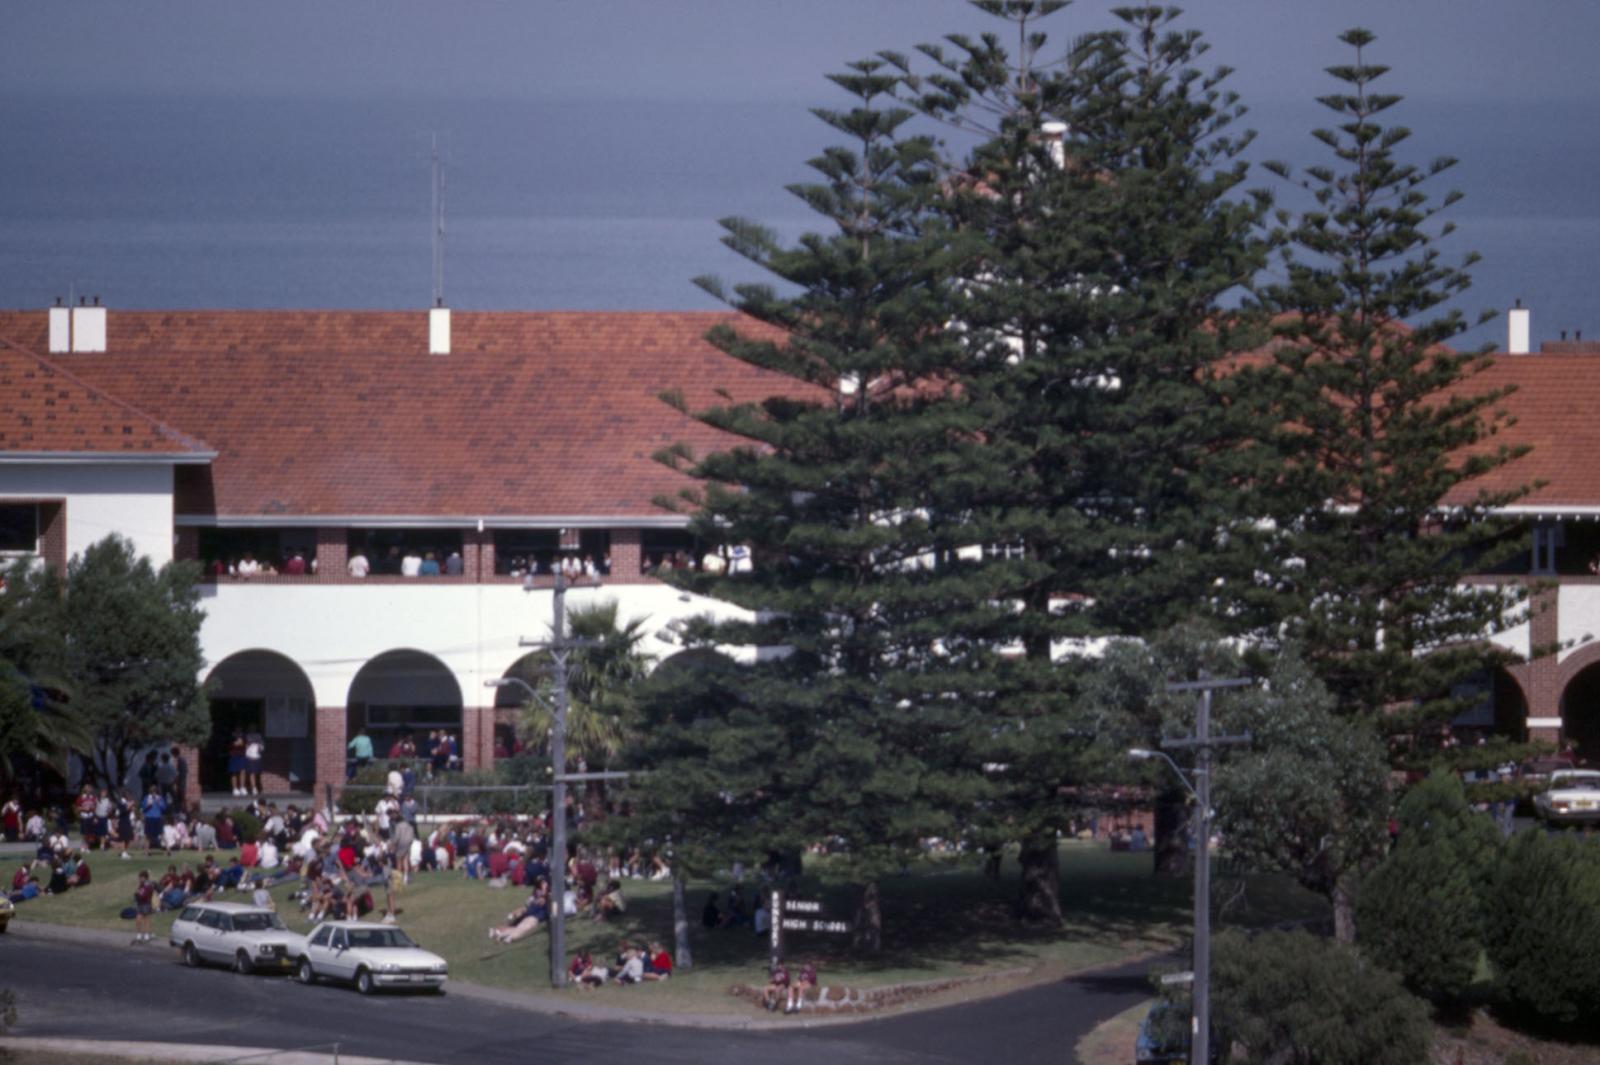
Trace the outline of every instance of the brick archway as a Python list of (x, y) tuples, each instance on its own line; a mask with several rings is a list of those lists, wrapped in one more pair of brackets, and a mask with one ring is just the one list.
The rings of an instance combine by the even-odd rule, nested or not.
[(1600, 760), (1600, 643), (1590, 643), (1579, 649), (1560, 664), (1560, 735), (1563, 740), (1574, 744), (1580, 757), (1591, 761)]

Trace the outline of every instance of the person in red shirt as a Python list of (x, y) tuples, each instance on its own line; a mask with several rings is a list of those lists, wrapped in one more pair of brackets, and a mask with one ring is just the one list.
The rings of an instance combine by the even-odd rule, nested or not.
[(148, 871), (141, 870), (138, 875), (138, 882), (134, 894), (134, 902), (136, 929), (136, 934), (132, 946), (151, 941), (153, 937), (150, 930), (150, 921), (156, 889), (150, 878)]
[(337, 855), (340, 863), (344, 870), (348, 871), (354, 868), (358, 861), (358, 856), (356, 850), (351, 841), (347, 839), (341, 842)]
[(669, 979), (673, 969), (673, 958), (659, 941), (650, 941), (642, 979), (654, 981)]

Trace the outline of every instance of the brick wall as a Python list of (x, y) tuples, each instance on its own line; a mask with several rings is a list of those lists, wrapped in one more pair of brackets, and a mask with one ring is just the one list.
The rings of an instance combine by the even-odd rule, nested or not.
[(331, 784), (337, 792), (344, 785), (348, 738), (346, 734), (347, 711), (345, 707), (319, 707), (314, 712), (316, 800), (320, 802), (324, 794), (324, 785)]
[(347, 577), (348, 550), (347, 529), (335, 527), (319, 527), (316, 531), (316, 559), (318, 576), (335, 577)]
[(174, 558), (178, 560), (191, 561), (199, 561), (200, 557), (199, 542), (199, 528), (192, 526), (177, 526), (175, 533)]
[(620, 580), (637, 579), (641, 569), (641, 539), (640, 530), (633, 528), (612, 529), (610, 540), (611, 566), (612, 578)]

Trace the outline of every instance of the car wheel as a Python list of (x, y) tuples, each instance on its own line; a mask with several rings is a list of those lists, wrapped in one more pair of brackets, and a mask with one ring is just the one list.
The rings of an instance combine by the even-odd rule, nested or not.
[(182, 957), (185, 964), (192, 968), (199, 968), (202, 964), (201, 956), (195, 946), (192, 942), (186, 942), (182, 950)]
[(361, 969), (356, 972), (355, 984), (357, 991), (363, 995), (371, 995), (375, 989), (375, 985), (371, 973), (365, 969)]
[(302, 957), (298, 964), (296, 972), (297, 979), (301, 984), (309, 986), (315, 984), (317, 978), (309, 958)]
[(241, 975), (247, 975), (253, 972), (253, 964), (247, 952), (243, 950), (239, 950), (236, 955), (234, 962), (234, 971)]

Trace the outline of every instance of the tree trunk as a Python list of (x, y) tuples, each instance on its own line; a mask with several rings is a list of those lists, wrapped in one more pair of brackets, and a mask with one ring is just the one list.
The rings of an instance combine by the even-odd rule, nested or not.
[(1057, 843), (1053, 834), (1040, 834), (1023, 840), (1019, 853), (1021, 880), (1016, 912), (1018, 918), (1025, 921), (1039, 921), (1060, 924), (1063, 919), (1060, 903), (1060, 878)]
[(672, 871), (673, 897), (673, 921), (675, 945), (675, 968), (682, 970), (691, 968), (693, 964), (690, 941), (690, 929), (685, 898), (685, 878), (675, 863)]
[[(856, 913), (854, 923), (854, 944), (856, 948), (872, 953), (880, 952), (882, 944), (882, 917), (878, 882), (874, 879), (865, 885)], [(772, 919), (777, 920), (782, 915), (774, 914)]]
[(1355, 902), (1352, 876), (1346, 874), (1336, 878), (1331, 895), (1333, 910), (1335, 940), (1347, 944), (1354, 944), (1356, 937), (1355, 912)]
[(585, 782), (583, 801), (584, 818), (587, 825), (596, 825), (603, 823), (607, 816), (607, 796), (605, 780), (592, 780)]
[(1183, 877), (1190, 875), (1188, 836), (1190, 817), (1187, 792), (1181, 788), (1169, 787), (1161, 791), (1156, 798), (1154, 813), (1154, 874), (1158, 876)]

